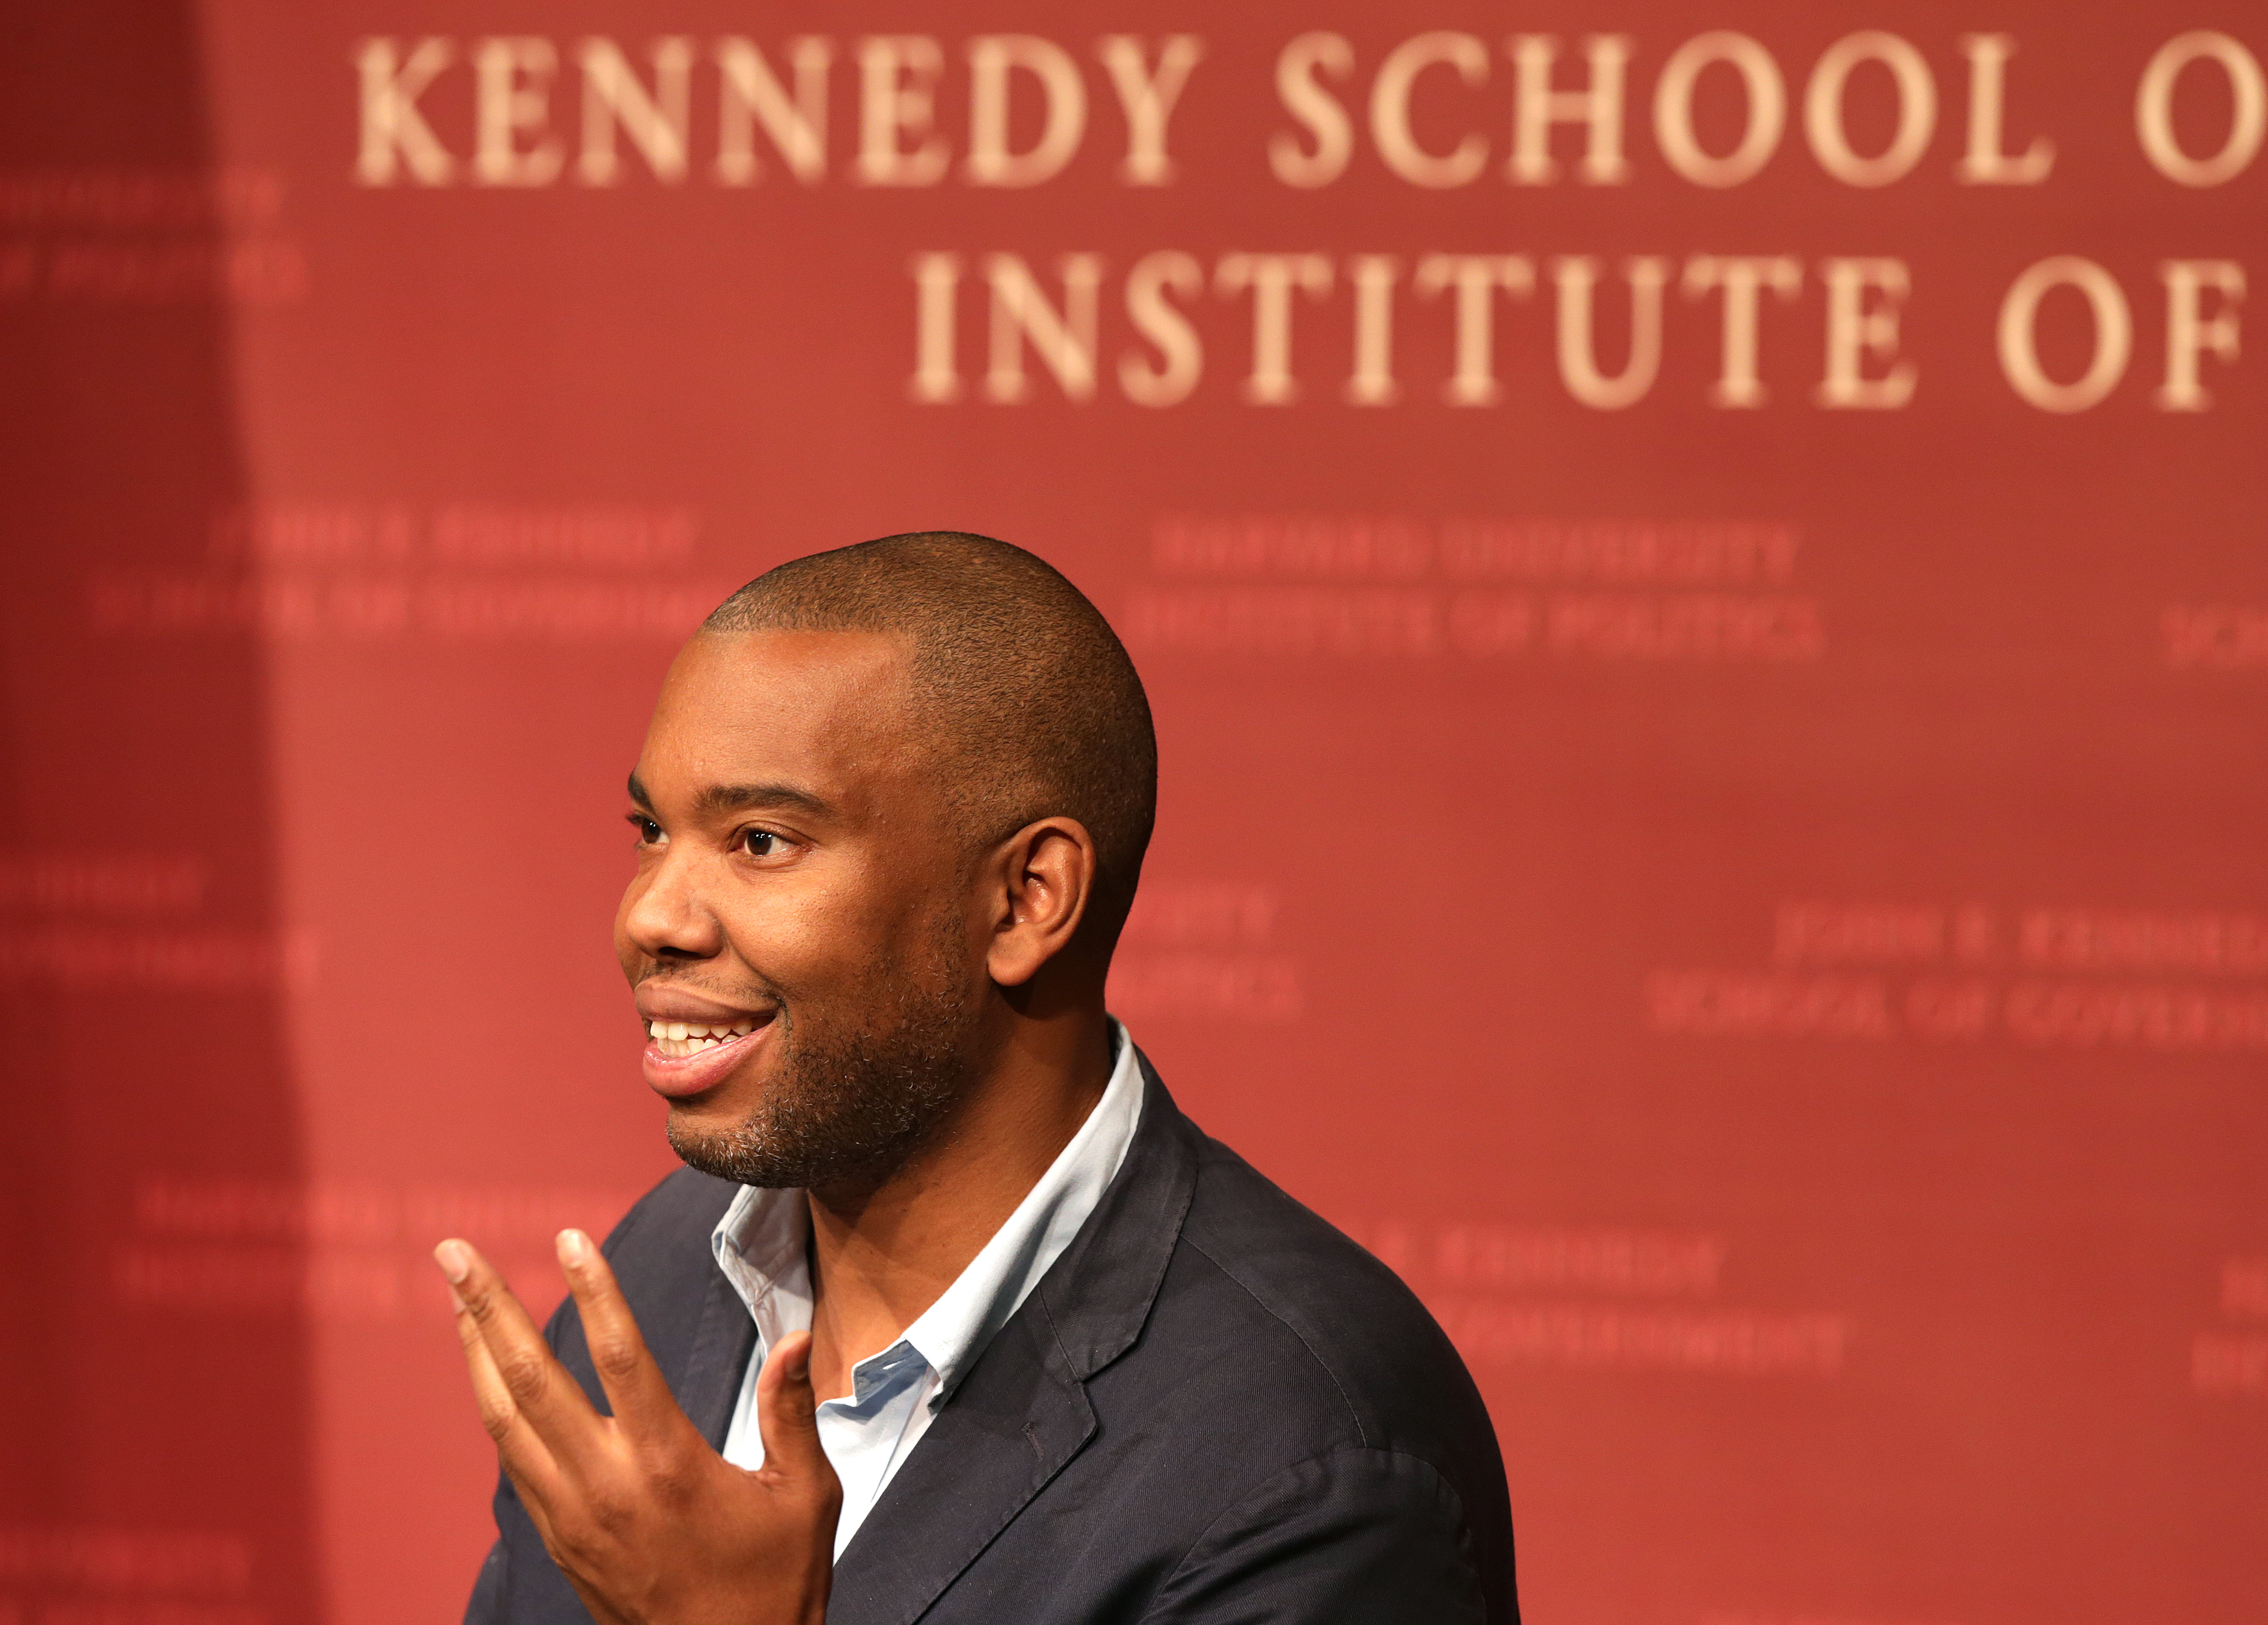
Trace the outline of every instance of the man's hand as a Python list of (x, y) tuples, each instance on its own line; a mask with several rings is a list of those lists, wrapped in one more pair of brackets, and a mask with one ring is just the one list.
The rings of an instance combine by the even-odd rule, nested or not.
[(607, 1261), (585, 1234), (571, 1229), (558, 1237), (558, 1251), (613, 1416), (601, 1416), (556, 1358), (505, 1282), (464, 1241), (444, 1241), (435, 1255), (459, 1303), (457, 1322), (481, 1414), (507, 1473), (550, 1554), (600, 1625), (821, 1625), (828, 1591), (841, 1488), (818, 1440), (806, 1333), (785, 1336), (770, 1352), (759, 1378), (757, 1402), (766, 1464), (753, 1473), (726, 1464), (684, 1414), (652, 1357)]

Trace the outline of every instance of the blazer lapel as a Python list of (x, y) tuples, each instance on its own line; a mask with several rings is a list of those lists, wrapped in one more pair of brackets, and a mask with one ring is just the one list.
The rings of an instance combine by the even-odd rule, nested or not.
[(936, 1417), (837, 1562), (828, 1614), (829, 1625), (906, 1625), (924, 1612), (1078, 1451), (1093, 1433), (1095, 1421), (1084, 1390), (1049, 1338), (1043, 1322), (1020, 1313), (999, 1333), (976, 1367)]
[(681, 1407), (714, 1449), (722, 1451), (738, 1400), (741, 1381), (755, 1342), (755, 1325), (747, 1308), (720, 1269), (710, 1263), (703, 1292), (697, 1329), (685, 1368), (672, 1385)]
[(836, 1564), (828, 1625), (909, 1625), (965, 1570), (1093, 1436), (1096, 1422), (1083, 1385), (1133, 1344), (1163, 1280), (1195, 1189), (1198, 1137), (1145, 1060), (1144, 1113), (1124, 1163), (1078, 1237), (952, 1392)]

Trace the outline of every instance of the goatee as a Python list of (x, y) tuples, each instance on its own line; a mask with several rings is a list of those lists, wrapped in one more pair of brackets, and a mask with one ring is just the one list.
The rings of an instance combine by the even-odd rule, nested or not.
[[(777, 1080), (741, 1122), (726, 1128), (700, 1128), (671, 1117), (667, 1138), (681, 1161), (699, 1171), (738, 1184), (776, 1188), (821, 1188), (850, 1183), (880, 1186), (934, 1134), (966, 1092), (970, 1070), (962, 1043), (968, 1016), (966, 991), (942, 955), (925, 976), (901, 973), (886, 996), (893, 1008), (888, 1018), (838, 1033), (828, 1030), (790, 1001), (780, 1004), (781, 1070)], [(882, 999), (865, 1000), (869, 1013)]]

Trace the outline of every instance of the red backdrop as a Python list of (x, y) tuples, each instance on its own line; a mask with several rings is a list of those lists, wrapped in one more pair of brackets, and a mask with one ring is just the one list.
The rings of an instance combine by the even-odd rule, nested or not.
[(907, 528), (975, 528), (1054, 559), (1114, 617), (1150, 684), (1164, 748), (1160, 828), (1113, 1001), (1198, 1119), (1405, 1272), (1462, 1346), (1495, 1412), (1512, 1479), (1530, 1614), (1558, 1625), (2240, 1625), (2267, 1610), (2268, 1144), (2268, 602), (2262, 368), (2244, 283), (2268, 271), (2261, 14), (2231, 0), (2086, 14), (2047, 3), (1439, 7), (813, 4), (98, 3), (11, 21), (0, 192), (7, 646), (0, 993), (8, 1010), (0, 1621), (386, 1625), (457, 1607), (484, 1540), (490, 1463), (423, 1250), (462, 1230), (549, 1302), (549, 1233), (608, 1222), (669, 1163), (606, 931), (630, 860), (616, 801), (670, 650), (723, 592), (788, 556)]

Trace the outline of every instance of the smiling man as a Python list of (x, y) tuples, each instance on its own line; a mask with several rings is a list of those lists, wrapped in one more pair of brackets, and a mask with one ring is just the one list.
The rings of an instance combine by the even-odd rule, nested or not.
[(891, 537), (784, 564), (728, 599), (674, 662), (630, 787), (638, 863), (616, 922), (617, 949), (647, 1035), (643, 1067), (685, 1168), (641, 1200), (600, 1249), (571, 1230), (558, 1246), (571, 1298), (542, 1332), (468, 1242), (440, 1245), (480, 1412), (501, 1455), (497, 1541), (478, 1578), (468, 1621), (894, 1625), (1516, 1621), (1506, 1486), (1487, 1414), (1452, 1348), (1392, 1274), (1193, 1126), (1103, 1001), (1108, 961), (1133, 898), (1153, 816), (1157, 751), (1141, 683), (1104, 619), (1067, 580), (1028, 552), (983, 537), (942, 533)]

